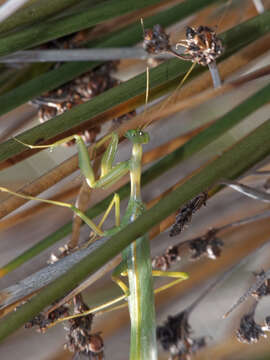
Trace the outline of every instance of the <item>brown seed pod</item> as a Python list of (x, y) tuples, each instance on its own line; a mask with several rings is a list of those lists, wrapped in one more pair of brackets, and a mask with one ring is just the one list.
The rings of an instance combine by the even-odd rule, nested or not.
[(186, 26), (186, 39), (182, 40), (178, 43), (177, 43), (176, 47), (181, 46), (185, 47), (184, 54), (189, 56), (191, 61), (199, 64), (204, 66), (209, 64), (213, 62), (223, 53), (224, 49), (221, 40), (217, 37), (216, 32), (212, 29), (206, 26), (200, 26), (197, 28)]
[(165, 51), (169, 50), (171, 46), (170, 45), (169, 36), (162, 27), (158, 24), (154, 25), (153, 29), (146, 29), (144, 35), (143, 47), (148, 53), (153, 54), (158, 54)]

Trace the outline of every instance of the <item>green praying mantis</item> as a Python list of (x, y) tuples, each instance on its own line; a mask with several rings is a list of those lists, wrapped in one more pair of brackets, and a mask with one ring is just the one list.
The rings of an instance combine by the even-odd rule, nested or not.
[[(95, 144), (94, 151), (101, 146), (109, 142), (101, 161), (101, 170), (100, 177), (96, 180), (85, 142), (79, 135), (73, 135), (49, 145), (42, 145), (38, 146), (26, 144), (18, 140), (22, 144), (30, 148), (48, 148), (52, 149), (66, 142), (74, 139), (78, 148), (79, 164), (80, 169), (90, 188), (107, 188), (120, 179), (129, 172), (130, 176), (130, 196), (126, 211), (120, 220), (120, 197), (115, 194), (103, 217), (98, 225), (97, 225), (81, 211), (72, 204), (33, 197), (14, 192), (6, 188), (0, 187), (0, 191), (7, 192), (17, 196), (31, 200), (36, 200), (64, 207), (68, 207), (88, 225), (98, 237), (113, 235), (143, 214), (145, 207), (141, 198), (141, 185), (140, 187), (143, 144), (149, 143), (149, 135), (141, 129), (127, 130), (125, 136), (132, 144), (131, 159), (113, 165), (118, 146), (118, 135), (114, 132), (106, 136)], [(77, 316), (82, 316), (92, 312), (100, 311), (124, 299), (128, 300), (131, 325), (130, 360), (157, 360), (156, 333), (154, 299), (154, 293), (165, 289), (188, 278), (187, 273), (179, 272), (152, 271), (149, 240), (147, 234), (139, 238), (123, 251), (121, 264), (113, 271), (112, 278), (120, 287), (124, 291), (122, 295), (85, 313), (61, 319), (61, 321)], [(153, 276), (168, 276), (176, 279), (175, 280), (153, 291)], [(102, 226), (113, 207), (115, 207), (115, 227), (108, 230), (103, 231)], [(128, 287), (122, 279), (121, 276), (128, 276)]]

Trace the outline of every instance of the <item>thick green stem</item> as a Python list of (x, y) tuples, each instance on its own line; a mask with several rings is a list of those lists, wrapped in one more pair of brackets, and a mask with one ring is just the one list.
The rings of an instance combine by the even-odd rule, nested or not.
[(202, 170), (179, 187), (161, 200), (149, 210), (110, 239), (89, 256), (84, 259), (69, 271), (43, 290), (30, 301), (14, 312), (5, 317), (0, 323), (0, 338), (2, 340), (40, 312), (45, 307), (68, 292), (86, 277), (92, 274), (134, 241), (141, 236), (192, 198), (202, 191), (214, 185), (223, 178), (231, 179), (235, 178), (256, 164), (270, 154), (270, 144), (269, 140), (270, 124), (270, 120), (268, 120), (231, 148), (209, 164)]

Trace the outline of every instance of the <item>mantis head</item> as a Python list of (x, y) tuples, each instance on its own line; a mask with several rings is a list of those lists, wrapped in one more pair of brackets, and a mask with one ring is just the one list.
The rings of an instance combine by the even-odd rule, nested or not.
[(137, 130), (128, 130), (125, 135), (125, 137), (129, 139), (133, 144), (146, 144), (148, 143), (150, 138), (148, 133), (144, 132), (140, 129), (135, 129)]

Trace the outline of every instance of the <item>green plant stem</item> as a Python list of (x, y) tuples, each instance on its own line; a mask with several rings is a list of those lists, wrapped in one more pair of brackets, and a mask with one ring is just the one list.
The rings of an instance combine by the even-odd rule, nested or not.
[(47, 306), (71, 290), (87, 277), (91, 275), (124, 249), (133, 241), (141, 236), (192, 198), (202, 191), (214, 185), (223, 178), (231, 179), (235, 178), (263, 159), (270, 154), (270, 144), (269, 140), (270, 124), (270, 120), (268, 120), (231, 148), (206, 166), (197, 174), (188, 180), (181, 186), (162, 199), (153, 207), (124, 229), (109, 239), (89, 256), (84, 259), (70, 270), (43, 290), (26, 304), (22, 306), (16, 311), (6, 316), (0, 323), (0, 339), (2, 340), (21, 326), (27, 321), (31, 319)]
[(105, 2), (85, 10), (79, 13), (49, 21), (41, 22), (17, 32), (8, 35), (0, 38), (0, 56), (6, 55), (16, 51), (25, 49), (45, 43), (49, 41), (90, 27), (101, 23), (105, 21), (124, 14), (132, 12), (139, 9), (159, 3), (162, 0), (139, 0), (131, 3), (125, 0), (109, 0)]
[[(171, 153), (167, 155), (153, 165), (142, 174), (142, 186), (146, 185), (163, 174), (170, 169), (185, 160), (186, 160), (223, 135), (233, 127), (237, 125), (249, 115), (270, 101), (270, 84), (268, 84), (230, 111), (221, 117), (211, 126), (195, 136), (185, 144), (181, 146)], [(52, 245), (64, 237), (71, 233), (72, 227), (71, 221), (53, 233), (5, 265), (1, 270), (7, 273), (13, 270)], [(87, 210), (86, 215), (92, 219), (104, 212), (109, 205), (112, 199), (112, 195), (109, 195), (103, 200), (91, 208)], [(130, 190), (129, 183), (116, 190), (122, 200), (128, 196)]]
[(39, 0), (23, 8), (18, 11), (11, 17), (0, 23), (0, 34), (14, 29), (21, 26), (28, 25), (28, 26), (38, 21), (40, 21), (50, 16), (50, 15), (54, 16), (61, 11), (75, 4), (77, 4), (78, 0)]
[(8, 79), (3, 86), (0, 87), (0, 96), (5, 93), (24, 83), (24, 82), (34, 78), (42, 73), (46, 71), (51, 67), (51, 63), (34, 63), (36, 64), (27, 65), (20, 69), (15, 72), (13, 68), (14, 74), (14, 75), (9, 77)]
[[(40, 139), (47, 140), (84, 122), (125, 101), (145, 92), (145, 87), (146, 79), (144, 73), (96, 97), (90, 101), (76, 107), (67, 112), (62, 115), (55, 118), (24, 133), (18, 137), (21, 141), (33, 144)], [(31, 99), (36, 93), (36, 86), (43, 91), (56, 87), (59, 83), (59, 75), (67, 80), (68, 72), (71, 77), (78, 71), (77, 76), (81, 73), (82, 68), (76, 63), (63, 65), (60, 69), (52, 71), (30, 81), (27, 86), (23, 85), (12, 91), (0, 96), (0, 102), (2, 105), (0, 109), (0, 115), (3, 114), (27, 100)], [(229, 47), (224, 57), (228, 55), (261, 36), (270, 30), (270, 11), (245, 22), (228, 31), (222, 35), (225, 45)], [(150, 78), (150, 88), (153, 88), (176, 78), (181, 72), (185, 72), (190, 65), (186, 62), (176, 59), (172, 59), (156, 68), (151, 71)], [(26, 150), (25, 147), (13, 140), (10, 140), (0, 145), (0, 161), (3, 161)], [(121, 33), (114, 38), (115, 46), (125, 45), (129, 41), (128, 30)], [(85, 72), (90, 65), (87, 63), (83, 65)], [(111, 45), (112, 39), (108, 39), (107, 45)], [(252, 31), (252, 35), (246, 36), (248, 31)], [(22, 95), (22, 89), (24, 89), (24, 93)], [(104, 41), (101, 46), (104, 47)], [(36, 81), (40, 81), (38, 85)]]

